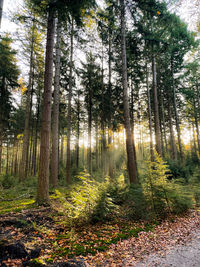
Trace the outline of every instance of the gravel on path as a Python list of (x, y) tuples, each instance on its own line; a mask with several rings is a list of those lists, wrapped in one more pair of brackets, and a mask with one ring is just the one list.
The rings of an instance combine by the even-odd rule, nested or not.
[(197, 231), (193, 233), (192, 234), (192, 240), (188, 243), (184, 245), (179, 245), (172, 248), (168, 251), (158, 254), (151, 254), (147, 256), (144, 260), (133, 266), (138, 267), (200, 267), (200, 230)]

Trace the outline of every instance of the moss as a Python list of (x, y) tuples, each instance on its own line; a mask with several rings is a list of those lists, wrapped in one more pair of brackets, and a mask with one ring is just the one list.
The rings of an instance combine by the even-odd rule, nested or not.
[(1, 201), (0, 204), (0, 214), (3, 214), (11, 212), (18, 212), (24, 209), (29, 209), (35, 207), (36, 207), (35, 202), (34, 200), (30, 199), (23, 199), (21, 200), (5, 201)]

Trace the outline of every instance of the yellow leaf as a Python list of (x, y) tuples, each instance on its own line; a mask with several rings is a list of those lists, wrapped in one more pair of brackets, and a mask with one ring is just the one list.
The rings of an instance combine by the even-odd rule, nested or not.
[(27, 91), (27, 87), (25, 86), (24, 79), (21, 77), (18, 81), (18, 82), (20, 86), (19, 87), (21, 91), (21, 94), (23, 94)]

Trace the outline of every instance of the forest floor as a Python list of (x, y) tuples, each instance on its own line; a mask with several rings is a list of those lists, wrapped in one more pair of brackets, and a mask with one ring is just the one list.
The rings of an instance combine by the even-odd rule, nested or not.
[(199, 267), (200, 265), (200, 228), (199, 230), (192, 232), (190, 236), (192, 240), (188, 242), (184, 245), (177, 245), (172, 247), (166, 251), (165, 251), (161, 253), (151, 254), (145, 257), (142, 261), (135, 265), (135, 267), (144, 267), (149, 266), (154, 267), (158, 266), (163, 267)]
[[(82, 226), (72, 226), (67, 225), (64, 215), (59, 213), (51, 208), (41, 208), (35, 207), (28, 200), (20, 205), (26, 205), (26, 209), (16, 210), (16, 203), (14, 212), (10, 210), (3, 214), (0, 206), (0, 225), (0, 266), (65, 266), (58, 263), (69, 262), (72, 257), (81, 267), (84, 261), (87, 266), (134, 266), (138, 267), (145, 266), (182, 266), (180, 267), (200, 266), (196, 261), (200, 246), (200, 210), (190, 210), (188, 213), (181, 216), (170, 216), (165, 220), (161, 221), (145, 222), (141, 221), (135, 222), (119, 218), (116, 218), (111, 221), (104, 223), (100, 223)], [(191, 256), (193, 257), (190, 263)]]
[(192, 210), (183, 217), (176, 217), (165, 220), (151, 231), (147, 232), (140, 232), (137, 238), (133, 237), (118, 243), (105, 253), (100, 253), (88, 260), (89, 266), (118, 266), (150, 267), (200, 267), (200, 258), (199, 254), (200, 250), (200, 211), (196, 211)]

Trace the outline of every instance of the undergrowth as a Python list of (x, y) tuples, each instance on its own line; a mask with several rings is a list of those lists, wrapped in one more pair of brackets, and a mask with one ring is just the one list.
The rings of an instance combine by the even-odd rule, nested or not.
[[(53, 207), (57, 209), (59, 213), (64, 215), (66, 224), (70, 226), (75, 224), (94, 223), (112, 220), (119, 217), (125, 218), (129, 220), (152, 220), (156, 218), (164, 218), (170, 214), (180, 214), (195, 206), (200, 206), (200, 194), (199, 185), (200, 179), (198, 167), (194, 168), (193, 174), (188, 177), (186, 181), (185, 177), (171, 178), (172, 172), (171, 170), (172, 166), (167, 164), (156, 154), (154, 162), (146, 161), (140, 172), (140, 183), (137, 185), (131, 185), (127, 184), (126, 171), (113, 179), (106, 177), (97, 181), (84, 171), (80, 173), (73, 178), (74, 182), (70, 187), (60, 187), (55, 190), (51, 190), (51, 198)], [(7, 175), (0, 176), (0, 213), (18, 210), (30, 207), (33, 205), (36, 192), (37, 178), (33, 177), (26, 179), (23, 183), (19, 183), (17, 178)]]
[[(48, 215), (53, 218), (52, 226), (34, 225), (34, 235), (40, 237), (45, 243), (53, 248), (53, 253), (47, 257), (44, 254), (44, 260), (47, 264), (56, 260), (64, 256), (71, 257), (90, 254), (94, 255), (100, 251), (105, 251), (112, 245), (122, 240), (132, 237), (137, 237), (140, 232), (144, 232), (153, 231), (156, 225), (169, 215), (178, 214), (185, 212), (191, 207), (200, 206), (199, 168), (193, 169), (193, 175), (188, 177), (188, 183), (183, 177), (169, 180), (169, 175), (170, 171), (168, 165), (157, 155), (154, 162), (146, 161), (143, 170), (140, 174), (140, 183), (137, 185), (131, 185), (127, 184), (126, 172), (120, 174), (112, 180), (108, 177), (97, 181), (85, 172), (81, 172), (73, 179), (74, 183), (69, 187), (60, 187), (55, 190), (51, 190), (50, 196), (53, 209), (58, 211)], [(0, 214), (14, 212), (37, 207), (34, 203), (37, 181), (36, 177), (29, 178), (23, 183), (19, 183), (15, 177), (0, 176)]]

